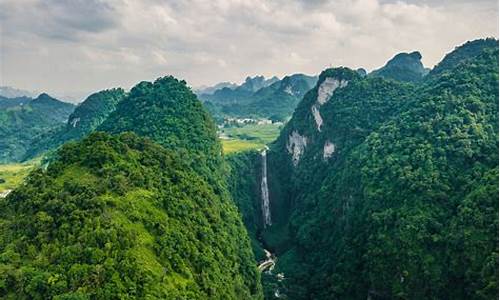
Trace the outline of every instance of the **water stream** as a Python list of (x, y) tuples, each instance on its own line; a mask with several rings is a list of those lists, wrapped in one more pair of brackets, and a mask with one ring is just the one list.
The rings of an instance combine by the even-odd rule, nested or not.
[(270, 207), (269, 194), (267, 176), (267, 149), (264, 149), (261, 153), (262, 164), (262, 168), (261, 191), (261, 198), (262, 202), (261, 202), (263, 217), (264, 228), (268, 226), (272, 225)]

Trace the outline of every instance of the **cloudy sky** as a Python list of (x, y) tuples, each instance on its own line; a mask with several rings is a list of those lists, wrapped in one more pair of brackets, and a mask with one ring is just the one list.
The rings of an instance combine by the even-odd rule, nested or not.
[(498, 37), (498, 0), (391, 1), (387, 0), (157, 0), (0, 0), (0, 84), (30, 90), (45, 91), (58, 95), (82, 95), (105, 88), (120, 86), (127, 88), (142, 80), (150, 80), (169, 74), (184, 79), (192, 86), (207, 85), (222, 81), (240, 82), (248, 75), (281, 76), (294, 73), (316, 74), (328, 66), (364, 67), (369, 71), (382, 65), (397, 52), (420, 50), (425, 66), (432, 66), (457, 45), (471, 39), (491, 36)]

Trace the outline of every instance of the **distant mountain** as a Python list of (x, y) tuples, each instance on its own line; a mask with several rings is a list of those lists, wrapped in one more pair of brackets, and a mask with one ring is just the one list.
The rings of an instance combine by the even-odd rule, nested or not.
[[(46, 94), (40, 94), (36, 99), (30, 100), (23, 98), (19, 98), (12, 100), (0, 99), (0, 103), (4, 108), (0, 110), (0, 162), (9, 162), (22, 160), (29, 146), (37, 136), (48, 132), (62, 125), (73, 111), (76, 106), (55, 99)], [(1, 104), (10, 101), (15, 101), (16, 105), (7, 105)]]
[(24, 96), (20, 97), (11, 98), (0, 96), (0, 109), (6, 109), (11, 107), (20, 106), (21, 106), (28, 103), (34, 99), (27, 97)]
[(238, 87), (235, 88), (235, 90), (242, 90), (251, 92), (255, 92), (262, 88), (269, 86), (274, 83), (280, 80), (275, 76), (271, 78), (267, 79), (263, 76), (256, 76), (254, 77), (248, 77), (246, 78), (244, 83)]
[(238, 85), (234, 83), (228, 82), (220, 82), (222, 83), (218, 83), (213, 86), (204, 86), (194, 89), (194, 92), (198, 95), (206, 94), (208, 95), (212, 94), (217, 90), (224, 88), (234, 89), (234, 88), (238, 87)]
[(38, 95), (36, 92), (23, 90), (15, 88), (8, 86), (0, 86), (0, 95), (1, 97), (10, 98), (17, 98), (21, 97), (34, 98)]
[(24, 159), (32, 158), (48, 150), (54, 149), (68, 141), (80, 139), (87, 135), (94, 130), (115, 110), (117, 103), (121, 101), (126, 95), (123, 89), (118, 88), (98, 92), (91, 95), (84, 101), (78, 105), (70, 116), (66, 124), (39, 136), (33, 140), (26, 153)]
[(224, 88), (216, 91), (211, 95), (200, 95), (200, 97), (209, 111), (220, 121), (225, 117), (245, 117), (268, 118), (279, 120), (284, 120), (290, 116), (296, 105), (303, 96), (315, 83), (317, 79), (315, 76), (309, 76), (302, 74), (296, 74), (289, 76), (285, 76), (281, 81), (275, 77), (265, 80), (262, 76), (253, 78), (247, 78), (244, 84), (234, 89)]
[(422, 55), (417, 51), (410, 53), (400, 53), (395, 56), (390, 60), (388, 61), (386, 65), (379, 69), (373, 71), (368, 75), (382, 77), (388, 79), (392, 79), (405, 82), (418, 82), (430, 71), (424, 67), (421, 61)]

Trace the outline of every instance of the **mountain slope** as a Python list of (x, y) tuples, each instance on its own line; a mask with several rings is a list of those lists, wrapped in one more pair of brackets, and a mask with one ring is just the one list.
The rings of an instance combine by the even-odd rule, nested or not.
[(431, 71), (430, 74), (431, 76), (438, 75), (444, 72), (453, 70), (457, 65), (465, 61), (472, 59), (477, 56), (481, 54), (485, 49), (490, 49), (495, 47), (498, 43), (497, 39), (490, 38), (485, 39), (480, 39), (466, 42), (466, 43), (457, 47), (451, 52), (445, 55), (442, 61), (437, 64)]
[(417, 82), (421, 80), (429, 71), (429, 70), (424, 67), (421, 61), (422, 55), (417, 51), (410, 53), (400, 53), (395, 56), (390, 60), (388, 61), (386, 65), (379, 69), (375, 70), (370, 73), (370, 76), (377, 76), (382, 77), (388, 79), (392, 79), (405, 82)]
[(118, 102), (122, 100), (125, 96), (123, 89), (111, 89), (98, 92), (91, 95), (84, 101), (78, 105), (70, 116), (66, 124), (60, 127), (40, 136), (33, 140), (24, 158), (29, 159), (49, 150), (54, 149), (68, 141), (80, 139), (96, 129), (115, 109)]
[(32, 173), (25, 184), (0, 201), (0, 297), (11, 299), (53, 298), (76, 299), (262, 299), (262, 290), (249, 239), (239, 215), (222, 178), (224, 167), (213, 121), (184, 82), (171, 77), (163, 77), (153, 83), (143, 82), (134, 87), (100, 128), (111, 133), (96, 132), (79, 142), (69, 142), (59, 150), (47, 170), (39, 170)]
[(49, 131), (63, 124), (74, 109), (74, 105), (57, 100), (46, 94), (40, 94), (37, 98), (30, 101), (23, 100), (15, 105), (9, 105), (4, 109), (0, 110), (0, 162), (7, 162), (18, 161), (23, 158), (28, 147), (36, 137)]
[(286, 279), (279, 290), (290, 299), (492, 299), (498, 297), (498, 154), (498, 41), (492, 46), (484, 47), (481, 53), (459, 63), (438, 75), (430, 75), (417, 83), (406, 83), (374, 76), (362, 77), (354, 71), (344, 68), (327, 70), (322, 73), (315, 88), (306, 94), (278, 139), (268, 153), (268, 181), (273, 224), (262, 232), (263, 245), (279, 256), (275, 273), (283, 272)]
[(259, 298), (258, 276), (245, 232), (237, 213), (229, 201), (223, 201), (205, 181), (188, 166), (180, 155), (130, 133), (114, 137), (101, 133), (96, 133), (80, 142), (67, 144), (58, 152), (58, 157), (45, 172), (40, 170), (31, 174), (26, 184), (1, 201), (0, 270), (0, 297), (10, 299), (45, 299), (56, 297), (63, 299), (209, 299), (248, 299)]

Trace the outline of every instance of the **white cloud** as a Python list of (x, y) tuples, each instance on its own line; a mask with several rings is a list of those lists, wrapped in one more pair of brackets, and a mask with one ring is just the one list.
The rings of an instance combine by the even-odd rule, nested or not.
[(85, 93), (108, 87), (119, 86), (129, 87), (140, 80), (153, 80), (157, 77), (170, 74), (186, 80), (192, 85), (210, 84), (220, 81), (240, 81), (248, 75), (262, 74), (267, 76), (288, 74), (296, 72), (317, 73), (329, 66), (342, 65), (372, 69), (380, 66), (397, 52), (420, 50), (426, 65), (431, 66), (440, 60), (445, 53), (467, 40), (489, 36), (498, 37), (498, 2), (493, 0), (475, 1), (412, 1), (346, 0), (329, 1), (241, 0), (197, 0), (181, 1), (159, 0), (120, 0), (102, 1), (66, 0), (0, 0), (1, 42), (1, 85), (12, 85), (20, 88), (62, 93), (81, 91)]

